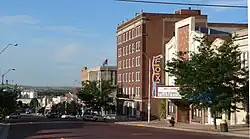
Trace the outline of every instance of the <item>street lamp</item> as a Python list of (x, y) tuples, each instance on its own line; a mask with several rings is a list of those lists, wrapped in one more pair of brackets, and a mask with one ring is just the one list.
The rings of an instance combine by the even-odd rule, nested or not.
[(10, 46), (18, 46), (18, 44), (8, 44), (0, 53), (0, 55)]
[(142, 52), (145, 57), (147, 58), (149, 63), (148, 64), (149, 68), (148, 66), (148, 115), (146, 116), (148, 116), (147, 120), (148, 124), (150, 123), (150, 119), (151, 105), (151, 59), (146, 53)]
[(10, 72), (11, 71), (15, 71), (15, 69), (8, 69), (7, 72), (6, 71), (3, 75), (2, 73), (2, 86), (4, 83), (4, 76)]

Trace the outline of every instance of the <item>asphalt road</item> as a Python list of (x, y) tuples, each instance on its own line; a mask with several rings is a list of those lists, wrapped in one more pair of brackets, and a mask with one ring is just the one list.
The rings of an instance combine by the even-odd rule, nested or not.
[[(23, 118), (19, 121), (11, 121), (10, 120), (11, 124), (9, 128), (8, 135), (7, 139), (193, 139), (197, 138), (208, 139), (239, 139), (241, 138), (226, 136), (222, 136), (207, 134), (180, 131), (172, 130), (158, 129), (142, 127), (135, 127), (115, 124), (111, 123), (91, 122), (87, 122), (76, 120), (59, 120), (42, 118), (36, 117), (38, 118)], [(27, 119), (34, 121), (30, 123)]]

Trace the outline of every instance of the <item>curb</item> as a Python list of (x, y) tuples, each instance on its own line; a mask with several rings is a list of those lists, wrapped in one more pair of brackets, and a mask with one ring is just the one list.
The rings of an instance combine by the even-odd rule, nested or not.
[(217, 135), (228, 136), (240, 137), (249, 138), (249, 135), (235, 134), (226, 132), (222, 132), (208, 131), (200, 130), (188, 129), (180, 128), (170, 127), (172, 128), (168, 127), (161, 127), (150, 125), (141, 124), (137, 124), (121, 123), (116, 123), (114, 124), (125, 125), (131, 126), (144, 127), (154, 128), (163, 129), (168, 129), (172, 130), (185, 131), (192, 132), (201, 133), (205, 133)]

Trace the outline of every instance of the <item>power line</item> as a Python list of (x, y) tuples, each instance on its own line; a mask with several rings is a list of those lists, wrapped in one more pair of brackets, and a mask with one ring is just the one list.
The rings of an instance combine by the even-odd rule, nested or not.
[(224, 7), (231, 8), (248, 8), (247, 6), (239, 5), (226, 5), (210, 4), (202, 4), (188, 3), (184, 3), (168, 2), (152, 1), (136, 0), (116, 0), (114, 1), (126, 2), (141, 3), (156, 4), (161, 4), (176, 5), (182, 5), (191, 6), (195, 6), (210, 7), (222, 7), (226, 8)]

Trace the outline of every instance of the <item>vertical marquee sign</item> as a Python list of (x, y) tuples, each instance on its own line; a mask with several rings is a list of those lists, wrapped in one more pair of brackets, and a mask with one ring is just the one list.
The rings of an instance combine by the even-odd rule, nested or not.
[(163, 57), (163, 55), (156, 55), (158, 56), (154, 56), (152, 62), (152, 83), (155, 84), (160, 84), (161, 82), (161, 70), (162, 72), (161, 65), (161, 61)]

